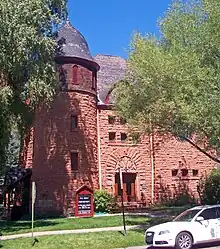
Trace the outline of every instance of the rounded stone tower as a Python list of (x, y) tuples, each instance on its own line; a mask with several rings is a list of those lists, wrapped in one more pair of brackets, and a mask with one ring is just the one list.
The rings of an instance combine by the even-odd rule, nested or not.
[(38, 187), (38, 196), (37, 207), (40, 212), (49, 212), (53, 211), (61, 213), (74, 213), (75, 200), (76, 190), (85, 185), (97, 190), (99, 181), (98, 177), (97, 146), (97, 73), (99, 66), (93, 59), (86, 41), (82, 34), (78, 31), (68, 21), (59, 29), (57, 37), (57, 47), (55, 60), (57, 65), (57, 74), (59, 78), (59, 84), (56, 96), (50, 107), (46, 107), (39, 111), (36, 116), (34, 142), (33, 178), (36, 182)]

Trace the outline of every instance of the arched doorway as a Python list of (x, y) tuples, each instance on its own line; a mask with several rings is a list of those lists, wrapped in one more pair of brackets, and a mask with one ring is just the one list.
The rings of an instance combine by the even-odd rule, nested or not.
[(122, 199), (121, 198), (122, 192), (120, 182), (119, 167), (121, 171), (122, 172), (123, 186), (123, 193), (124, 201), (127, 202), (135, 202), (137, 199), (136, 195), (137, 187), (137, 175), (136, 166), (134, 162), (132, 161), (130, 157), (124, 156), (126, 157), (119, 158), (121, 159), (117, 162), (115, 170), (115, 196), (116, 194), (118, 200)]

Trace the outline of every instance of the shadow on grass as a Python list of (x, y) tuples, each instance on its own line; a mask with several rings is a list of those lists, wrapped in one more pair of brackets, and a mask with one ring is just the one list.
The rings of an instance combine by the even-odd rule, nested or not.
[[(145, 221), (138, 221), (138, 220), (141, 217), (139, 216), (132, 216), (132, 219), (128, 219), (130, 218), (129, 216), (126, 220), (126, 225), (138, 225), (142, 226), (141, 225), (149, 227), (160, 224), (166, 222), (171, 221), (172, 219), (172, 217), (160, 218), (162, 217), (148, 218), (147, 216)], [(137, 221), (135, 220), (136, 219), (137, 219)]]
[[(21, 230), (27, 230), (31, 229), (31, 221), (1, 221), (0, 219), (0, 225), (1, 233), (4, 235), (8, 234), (17, 233)], [(59, 224), (55, 221), (38, 220), (34, 222), (34, 226), (35, 228), (49, 226), (53, 226)]]
[(124, 235), (124, 231), (118, 231), (118, 233), (122, 235), (123, 237)]

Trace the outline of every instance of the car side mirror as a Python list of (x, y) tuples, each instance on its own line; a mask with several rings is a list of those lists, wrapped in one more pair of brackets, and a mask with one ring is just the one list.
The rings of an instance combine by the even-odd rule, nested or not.
[(197, 222), (201, 222), (205, 220), (204, 219), (202, 216), (198, 216), (196, 219)]

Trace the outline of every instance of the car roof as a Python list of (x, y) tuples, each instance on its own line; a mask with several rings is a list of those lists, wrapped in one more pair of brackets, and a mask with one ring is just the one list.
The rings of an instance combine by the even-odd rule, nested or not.
[(207, 209), (211, 208), (220, 207), (220, 204), (215, 204), (217, 205), (204, 205), (196, 206), (190, 209), (193, 210), (198, 210)]

